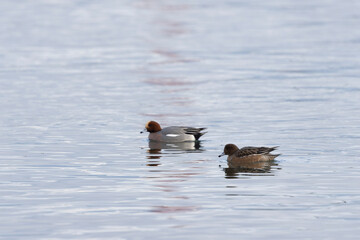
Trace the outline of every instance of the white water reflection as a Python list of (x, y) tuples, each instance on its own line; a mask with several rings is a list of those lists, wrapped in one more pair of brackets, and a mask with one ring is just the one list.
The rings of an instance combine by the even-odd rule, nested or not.
[(192, 151), (199, 150), (201, 146), (201, 144), (199, 141), (193, 142), (187, 142), (169, 143), (153, 141), (149, 141), (148, 145), (151, 151), (152, 150), (159, 150), (164, 149), (169, 150), (173, 150)]

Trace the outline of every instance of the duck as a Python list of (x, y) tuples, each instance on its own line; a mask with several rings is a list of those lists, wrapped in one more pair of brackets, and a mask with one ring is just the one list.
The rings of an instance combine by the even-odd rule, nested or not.
[(242, 164), (247, 164), (261, 162), (272, 161), (281, 154), (270, 154), (270, 153), (278, 148), (278, 146), (272, 147), (254, 147), (250, 146), (244, 147), (240, 149), (234, 144), (229, 143), (225, 145), (223, 153), (218, 156), (221, 157), (225, 155), (228, 155), (227, 159), (229, 166), (238, 166)]
[(149, 134), (148, 138), (153, 141), (173, 143), (178, 142), (199, 141), (199, 138), (207, 132), (201, 132), (207, 128), (199, 128), (183, 126), (168, 126), (170, 127), (161, 128), (161, 127), (159, 123), (155, 121), (150, 121), (146, 123), (145, 128), (144, 130), (139, 133), (149, 132)]

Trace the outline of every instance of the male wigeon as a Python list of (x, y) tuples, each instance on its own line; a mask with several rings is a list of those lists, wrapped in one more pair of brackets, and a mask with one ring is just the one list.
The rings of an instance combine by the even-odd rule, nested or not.
[(277, 149), (277, 147), (244, 147), (240, 149), (234, 144), (226, 144), (224, 148), (224, 152), (220, 155), (218, 156), (220, 157), (224, 155), (228, 155), (228, 156), (227, 160), (230, 165), (237, 165), (243, 163), (251, 163), (258, 162), (271, 161), (275, 159), (276, 157), (280, 155), (281, 154), (271, 154), (269, 153)]
[(199, 128), (180, 126), (174, 126), (166, 127), (162, 129), (160, 126), (160, 124), (154, 121), (150, 121), (145, 125), (145, 129), (139, 133), (142, 133), (146, 131), (149, 132), (149, 139), (154, 141), (167, 142), (180, 142), (195, 141), (199, 140), (200, 137), (206, 133), (207, 132), (200, 132), (205, 129), (207, 128)]

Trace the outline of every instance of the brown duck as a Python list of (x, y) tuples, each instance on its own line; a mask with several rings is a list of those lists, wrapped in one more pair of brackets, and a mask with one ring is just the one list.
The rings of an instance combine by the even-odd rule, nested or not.
[(228, 160), (229, 165), (235, 165), (252, 163), (261, 162), (271, 161), (275, 159), (276, 157), (280, 155), (281, 154), (271, 154), (269, 153), (277, 149), (277, 145), (276, 147), (244, 147), (240, 149), (234, 144), (226, 144), (224, 148), (224, 152), (220, 155), (218, 156), (220, 157), (224, 155), (228, 155), (227, 162)]

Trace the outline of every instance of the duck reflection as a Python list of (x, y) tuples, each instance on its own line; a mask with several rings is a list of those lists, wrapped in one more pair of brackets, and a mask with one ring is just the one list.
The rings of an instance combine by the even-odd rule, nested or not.
[(195, 151), (199, 150), (201, 146), (199, 141), (183, 142), (174, 143), (170, 143), (154, 141), (149, 141), (148, 143), (149, 149), (148, 153), (155, 153), (157, 154), (161, 152), (160, 150), (164, 149), (169, 150), (179, 150), (188, 152)]
[[(148, 156), (147, 154), (147, 159), (152, 159), (150, 160), (159, 159), (160, 159), (163, 153), (162, 150), (170, 151), (174, 151), (174, 153), (188, 152), (192, 152), (203, 151), (200, 149), (201, 145), (199, 141), (193, 142), (188, 142), (170, 143), (153, 141), (149, 141), (148, 144), (149, 149), (147, 150)], [(151, 166), (155, 166), (156, 162), (152, 161)], [(160, 166), (160, 162), (156, 161), (157, 162), (159, 163)]]
[(247, 173), (254, 174), (260, 174), (271, 173), (272, 171), (272, 167), (277, 165), (278, 164), (274, 161), (265, 161), (267, 162), (262, 162), (242, 163), (232, 163), (228, 162), (228, 167), (223, 169), (226, 178), (236, 178), (242, 173), (243, 175)]
[(161, 149), (148, 149), (147, 152), (148, 152), (147, 159), (150, 159), (148, 160), (146, 165), (149, 166), (156, 166), (154, 167), (161, 165), (161, 162), (156, 159), (160, 159), (161, 155)]

